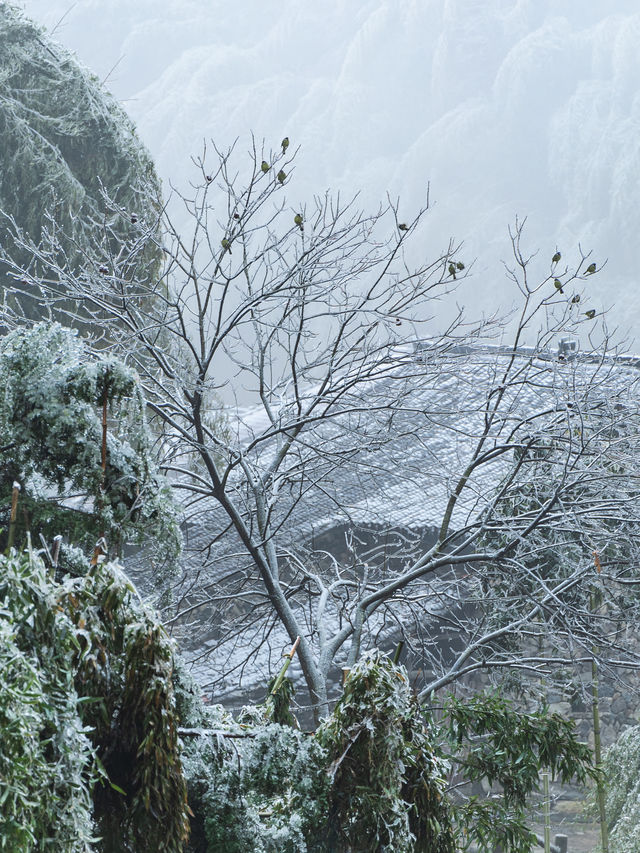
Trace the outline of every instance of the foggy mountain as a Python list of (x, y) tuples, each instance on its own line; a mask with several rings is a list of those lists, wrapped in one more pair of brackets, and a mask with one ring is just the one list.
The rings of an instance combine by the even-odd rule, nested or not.
[(424, 252), (434, 254), (453, 236), (465, 243), (463, 258), (476, 260), (472, 279), (458, 297), (473, 313), (511, 304), (512, 292), (500, 262), (511, 254), (507, 230), (516, 215), (527, 218), (527, 247), (541, 252), (534, 264), (544, 276), (557, 246), (569, 263), (581, 245), (599, 265), (609, 258), (603, 273), (587, 284), (595, 308), (612, 306), (611, 323), (640, 332), (636, 275), (640, 262), (640, 88), (640, 14), (632, 0), (586, 3), (575, 0), (380, 0), (259, 3), (253, 0), (232, 4), (206, 0), (24, 0), (23, 8), (91, 68), (127, 109), (155, 159), (167, 194), (171, 184), (186, 189), (193, 169), (189, 156), (200, 153), (205, 137), (225, 147), (237, 139), (246, 148), (250, 131), (276, 149), (285, 133), (300, 150), (293, 189), (297, 201), (330, 188), (348, 196), (359, 190), (364, 205), (400, 195), (403, 219), (424, 205), (429, 184), (432, 207), (424, 240)]

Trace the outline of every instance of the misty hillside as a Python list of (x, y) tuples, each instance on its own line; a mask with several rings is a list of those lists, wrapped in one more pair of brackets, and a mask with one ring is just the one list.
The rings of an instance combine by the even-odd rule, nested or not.
[(442, 0), (410, 4), (380, 0), (352, 4), (327, 2), (230, 5), (193, 0), (129, 3), (113, 0), (106, 18), (98, 0), (25, 0), (24, 6), (34, 18), (56, 30), (55, 37), (77, 52), (125, 105), (155, 159), (167, 191), (170, 180), (183, 188), (192, 176), (190, 158), (208, 137), (225, 146), (240, 135), (244, 145), (249, 128), (275, 145), (285, 133), (302, 148), (296, 181), (303, 199), (330, 186), (345, 193), (362, 192), (366, 203), (399, 193), (409, 215), (426, 200), (427, 183), (435, 206), (425, 239), (431, 251), (438, 251), (452, 235), (466, 242), (465, 256), (478, 258), (473, 286), (460, 296), (473, 310), (511, 304), (512, 296), (499, 260), (510, 257), (507, 228), (516, 215), (528, 217), (528, 248), (545, 256), (558, 245), (567, 256), (580, 245), (600, 263), (609, 258), (606, 273), (591, 285), (604, 308), (613, 304), (612, 322), (637, 327), (635, 274), (640, 262), (635, 236), (640, 225), (637, 173), (640, 105), (637, 92), (639, 16), (636, 4), (621, 0), (604, 5), (573, 2)]
[[(51, 230), (51, 216), (66, 235), (65, 252), (77, 263), (85, 260), (84, 253), (107, 240), (114, 244), (131, 230), (127, 217), (105, 223), (105, 192), (123, 210), (152, 222), (157, 214), (160, 190), (152, 160), (136, 134), (133, 124), (124, 111), (88, 70), (78, 65), (74, 56), (54, 41), (15, 6), (2, 4), (0, 8), (0, 39), (3, 54), (2, 73), (0, 77), (0, 155), (2, 162), (0, 177), (0, 209), (14, 220), (11, 226), (5, 217), (0, 224), (0, 241), (18, 263), (31, 262), (29, 251), (13, 249), (10, 235), (17, 229), (38, 243), (45, 230)], [(157, 262), (157, 250), (149, 244), (138, 273)]]

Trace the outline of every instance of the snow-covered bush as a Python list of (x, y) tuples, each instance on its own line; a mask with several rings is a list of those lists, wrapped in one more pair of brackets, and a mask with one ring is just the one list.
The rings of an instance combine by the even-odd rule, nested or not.
[(454, 850), (454, 837), (446, 798), (444, 777), (448, 768), (434, 745), (433, 736), (411, 689), (405, 669), (395, 665), (385, 656), (375, 650), (364, 655), (351, 671), (346, 681), (344, 692), (332, 715), (321, 724), (316, 736), (327, 754), (330, 783), (328, 814), (320, 835), (330, 842), (329, 849), (337, 851), (386, 851), (396, 853), (449, 853)]
[(618, 853), (636, 853), (640, 848), (640, 726), (635, 726), (622, 733), (615, 744), (608, 749), (603, 760), (603, 770), (606, 780), (606, 813), (609, 826), (609, 849)]
[[(480, 850), (492, 850), (498, 846), (510, 853), (529, 853), (535, 836), (527, 826), (529, 796), (538, 789), (540, 768), (548, 768), (558, 779), (583, 781), (594, 772), (590, 749), (577, 741), (574, 723), (545, 710), (523, 714), (499, 696), (480, 696), (464, 701), (451, 698), (441, 708), (438, 722), (415, 699), (405, 670), (374, 649), (364, 655), (351, 670), (337, 705), (312, 736), (270, 721), (271, 705), (244, 708), (237, 722), (219, 707), (204, 707), (194, 686), (178, 688), (178, 707), (186, 710), (182, 722), (193, 727), (185, 747), (184, 765), (189, 787), (189, 801), (193, 812), (191, 853), (448, 853), (477, 844)], [(447, 776), (457, 780), (484, 781), (494, 786), (489, 798), (458, 796), (448, 788)]]
[(73, 625), (57, 605), (53, 586), (42, 562), (35, 556), (0, 556), (0, 785), (0, 850), (10, 853), (47, 850), (51, 853), (82, 853), (94, 849), (92, 841), (95, 835), (92, 813), (91, 791), (96, 779), (91, 743), (81, 717), (79, 701), (73, 678), (73, 660), (77, 642)]
[[(174, 646), (117, 563), (99, 563), (81, 576), (68, 576), (59, 584), (37, 555), (12, 551), (0, 563), (0, 851), (48, 850), (52, 853), (246, 853), (452, 853), (457, 842), (477, 840), (487, 848), (497, 840), (513, 853), (528, 852), (532, 837), (522, 822), (527, 796), (537, 787), (539, 767), (548, 766), (561, 780), (590, 773), (589, 748), (576, 742), (572, 724), (553, 714), (519, 714), (497, 696), (449, 703), (444, 721), (430, 722), (412, 694), (406, 672), (377, 651), (366, 653), (350, 672), (342, 698), (313, 735), (273, 721), (273, 703), (246, 710), (240, 723), (219, 706), (205, 706), (194, 682), (174, 666)], [(611, 808), (618, 853), (635, 850), (640, 742), (637, 730), (623, 738), (609, 757), (617, 769), (620, 786), (612, 788)], [(467, 780), (487, 779), (499, 782), (500, 798), (460, 804), (449, 798), (444, 779), (450, 761)], [(178, 734), (180, 725), (187, 727), (182, 745)]]
[(180, 853), (188, 834), (186, 786), (182, 768), (177, 714), (173, 688), (174, 647), (154, 613), (144, 606), (131, 582), (117, 563), (98, 563), (83, 577), (66, 579), (57, 591), (58, 604), (67, 614), (74, 627), (77, 646), (74, 658), (75, 687), (83, 699), (83, 719), (91, 728), (91, 740), (109, 779), (109, 784), (97, 786), (94, 791), (94, 814), (103, 839), (99, 849), (105, 853)]
[(13, 551), (0, 558), (0, 844), (0, 851), (67, 853), (127, 853), (181, 853), (188, 834), (186, 786), (181, 764), (176, 711), (172, 685), (174, 647), (152, 612), (142, 605), (135, 590), (117, 563), (100, 563), (81, 577), (68, 577), (59, 585), (37, 555)]
[(235, 723), (220, 707), (205, 707), (197, 700), (195, 688), (182, 684), (178, 689), (178, 707), (188, 712), (181, 722), (194, 727), (185, 744), (184, 768), (188, 780), (190, 805), (195, 814), (189, 850), (198, 853), (340, 853), (347, 850), (362, 853), (449, 853), (455, 848), (443, 780), (446, 764), (434, 748), (432, 736), (409, 686), (406, 671), (375, 651), (366, 655), (351, 671), (342, 699), (313, 736), (294, 727), (270, 722), (274, 708), (269, 704), (245, 709)]
[(183, 758), (189, 793), (189, 803), (194, 815), (189, 850), (198, 853), (306, 853), (312, 849), (306, 842), (326, 811), (326, 792), (328, 785), (325, 753), (316, 739), (290, 726), (270, 722), (264, 706), (246, 708), (241, 723), (237, 722), (219, 706), (205, 706), (195, 698), (196, 690), (180, 675), (178, 682), (178, 708), (188, 713), (180, 721), (201, 731), (199, 735), (185, 739)]

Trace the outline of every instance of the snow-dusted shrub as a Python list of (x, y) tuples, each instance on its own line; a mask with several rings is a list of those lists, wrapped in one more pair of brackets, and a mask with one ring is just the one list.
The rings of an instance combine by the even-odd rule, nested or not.
[(0, 558), (0, 835), (0, 851), (67, 853), (181, 853), (188, 834), (186, 785), (182, 769), (173, 688), (173, 646), (154, 614), (142, 605), (133, 587), (117, 564), (100, 563), (82, 577), (68, 577), (59, 585), (36, 554), (12, 552)]
[(344, 692), (333, 713), (319, 727), (316, 738), (326, 751), (330, 781), (328, 812), (317, 843), (329, 842), (329, 850), (338, 852), (356, 850), (368, 853), (453, 853), (454, 840), (446, 798), (444, 777), (447, 767), (434, 746), (432, 737), (408, 681), (406, 670), (393, 664), (387, 657), (375, 650), (364, 655), (351, 671), (346, 681)]
[(94, 813), (102, 839), (99, 849), (105, 853), (180, 853), (188, 836), (187, 789), (182, 767), (177, 714), (173, 688), (174, 647), (154, 613), (144, 606), (132, 584), (117, 563), (99, 563), (83, 577), (66, 579), (57, 592), (57, 600), (74, 626), (76, 642), (74, 669), (76, 690), (83, 698), (83, 719), (90, 729), (92, 743), (110, 782), (94, 788)]
[[(351, 671), (335, 710), (320, 724), (314, 736), (272, 722), (273, 707), (269, 704), (244, 708), (236, 722), (219, 707), (204, 707), (195, 686), (180, 685), (178, 707), (185, 710), (181, 722), (193, 728), (185, 745), (184, 765), (189, 787), (189, 802), (195, 814), (189, 851), (196, 853), (452, 853), (475, 844), (484, 851), (499, 846), (511, 853), (529, 853), (535, 836), (527, 826), (529, 796), (538, 789), (540, 768), (548, 768), (559, 780), (584, 782), (594, 771), (590, 749), (577, 740), (574, 723), (546, 710), (523, 714), (499, 696), (481, 695), (464, 701), (451, 698), (441, 707), (442, 717), (436, 722), (416, 701), (405, 670), (374, 649), (364, 655)], [(450, 772), (459, 779), (487, 782), (495, 788), (487, 799), (454, 796), (444, 779)]]
[(187, 739), (184, 746), (183, 760), (185, 773), (188, 783), (188, 799), (193, 815), (189, 850), (195, 853), (242, 853), (249, 850), (264, 853), (264, 848), (260, 836), (261, 823), (256, 810), (249, 801), (242, 784), (240, 747), (228, 738), (204, 734), (198, 737)]
[(91, 744), (81, 717), (79, 701), (73, 682), (73, 660), (76, 638), (73, 626), (57, 605), (52, 584), (42, 562), (35, 556), (12, 554), (0, 557), (0, 766), (0, 850), (10, 853), (36, 851), (55, 853), (84, 853), (93, 849), (94, 832), (91, 792), (96, 776)]
[(197, 853), (308, 853), (307, 838), (319, 823), (326, 805), (325, 793), (327, 788), (326, 761), (323, 750), (315, 739), (289, 726), (271, 723), (264, 705), (245, 709), (240, 724), (219, 706), (206, 706), (194, 699), (193, 692), (183, 685), (178, 690), (178, 707), (192, 712), (182, 722), (202, 730), (200, 735), (185, 739), (183, 760), (189, 791), (189, 803), (194, 815), (189, 851)]
[(291, 726), (277, 724), (272, 721), (278, 713), (269, 698), (263, 704), (244, 706), (236, 719), (220, 705), (205, 704), (195, 681), (178, 662), (175, 676), (177, 708), (181, 724), (190, 730), (183, 743), (183, 765), (188, 784), (189, 805), (193, 813), (188, 850), (194, 853), (307, 853), (306, 835), (310, 824), (317, 821), (325, 778), (321, 751), (314, 739)]
[(609, 826), (609, 849), (618, 853), (636, 853), (640, 848), (640, 726), (635, 726), (621, 734), (616, 743), (607, 750), (603, 762), (603, 769), (606, 779), (606, 813)]

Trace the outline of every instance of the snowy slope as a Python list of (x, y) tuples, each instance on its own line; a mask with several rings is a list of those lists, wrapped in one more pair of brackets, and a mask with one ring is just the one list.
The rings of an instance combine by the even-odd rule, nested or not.
[(24, 0), (27, 12), (52, 29), (59, 22), (55, 36), (78, 53), (125, 104), (156, 160), (164, 182), (187, 186), (191, 156), (211, 136), (224, 146), (252, 130), (275, 146), (286, 133), (301, 150), (294, 191), (306, 197), (329, 186), (350, 194), (361, 189), (365, 203), (400, 193), (407, 216), (424, 202), (429, 181), (434, 207), (425, 249), (434, 252), (452, 235), (466, 242), (465, 258), (477, 257), (474, 282), (460, 297), (476, 311), (512, 300), (499, 260), (509, 256), (506, 228), (516, 214), (529, 216), (528, 243), (546, 262), (558, 244), (567, 258), (580, 241), (599, 263), (610, 258), (604, 273), (591, 283), (596, 307), (613, 305), (614, 322), (640, 329), (635, 275), (640, 263), (640, 183), (637, 176), (640, 159), (640, 14), (631, 0), (586, 3), (575, 0), (337, 0), (223, 3), (213, 0)]

